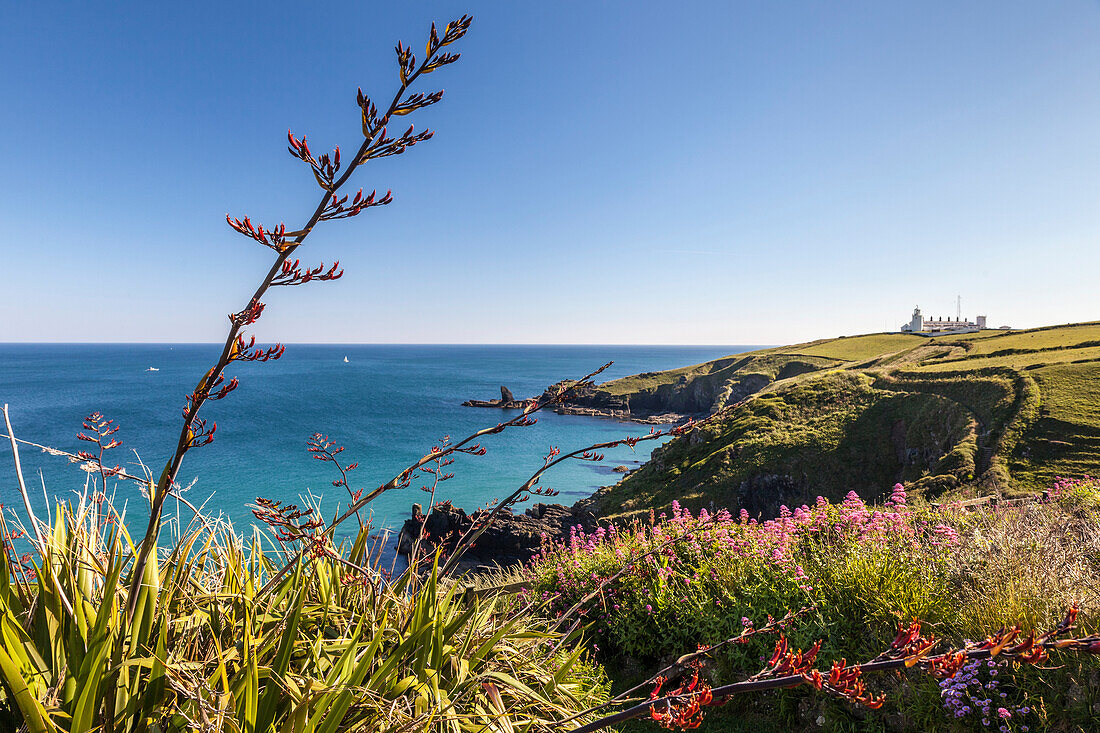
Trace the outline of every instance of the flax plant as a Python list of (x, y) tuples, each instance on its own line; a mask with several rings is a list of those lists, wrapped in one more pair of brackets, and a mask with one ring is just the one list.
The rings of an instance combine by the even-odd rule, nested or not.
[[(606, 690), (572, 637), (554, 631), (527, 608), (505, 603), (496, 593), (463, 599), (455, 584), (442, 588), (434, 565), (415, 595), (405, 592), (410, 574), (393, 584), (382, 583), (327, 557), (298, 560), (264, 599), (256, 594), (275, 566), (259, 529), (246, 541), (225, 525), (201, 523), (147, 562), (133, 623), (127, 625), (124, 589), (136, 549), (122, 518), (107, 501), (105, 535), (93, 536), (96, 507), (83, 500), (76, 506), (58, 505), (46, 537), (46, 553), (32, 578), (0, 552), (0, 680), (0, 727), (42, 733), (60, 731), (282, 731), (298, 733), (346, 731), (470, 731), (543, 730), (605, 700)], [(347, 560), (362, 567), (378, 564), (367, 552), (369, 534), (362, 530), (347, 552)], [(122, 649), (115, 674), (107, 660), (113, 649)], [(71, 613), (60, 601), (63, 596), (73, 600)]]

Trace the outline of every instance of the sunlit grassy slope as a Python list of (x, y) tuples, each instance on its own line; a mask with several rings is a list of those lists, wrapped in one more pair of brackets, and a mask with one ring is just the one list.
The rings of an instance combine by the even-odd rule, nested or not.
[(756, 392), (770, 383), (842, 364), (840, 360), (813, 356), (779, 354), (765, 350), (663, 372), (639, 374), (603, 384), (589, 399), (598, 406), (609, 406), (616, 402), (627, 403), (632, 411), (670, 411), (692, 413), (707, 412), (731, 400), (736, 401)]
[(1100, 361), (1082, 363), (1058, 364), (1035, 369), (1031, 374), (1038, 384), (1041, 397), (1038, 417), (1030, 427), (1013, 457), (1012, 472), (1020, 481), (1033, 486), (1045, 485), (1056, 475), (1075, 477), (1100, 474)]
[(927, 342), (926, 338), (920, 336), (904, 334), (871, 334), (862, 336), (844, 337), (776, 349), (777, 353), (793, 353), (830, 358), (846, 361), (862, 361), (910, 349)]
[(676, 370), (635, 376), (602, 385), (599, 391), (637, 408), (705, 413), (724, 406), (729, 413), (715, 423), (658, 449), (650, 462), (601, 496), (602, 509), (609, 514), (633, 513), (677, 499), (690, 505), (745, 506), (764, 513), (820, 495), (836, 498), (854, 489), (874, 498), (898, 480), (928, 495), (1014, 495), (1044, 488), (1052, 477), (1100, 473), (1100, 323), (1083, 323), (1020, 331), (991, 331), (933, 338), (904, 334), (871, 334), (763, 350)]
[(1008, 350), (1023, 350), (1030, 351), (1053, 348), (1058, 349), (1088, 344), (1100, 345), (1100, 323), (1093, 322), (1022, 331), (992, 332), (992, 337), (980, 339), (966, 338), (960, 339), (970, 342), (970, 354), (985, 354), (996, 353)]
[(1028, 369), (1043, 365), (1097, 360), (1100, 356), (1100, 345), (1082, 348), (1062, 348), (1039, 351), (1022, 351), (1000, 355), (989, 355), (969, 354), (961, 358), (932, 359), (915, 368), (921, 371), (973, 371), (1001, 367), (1016, 369)]

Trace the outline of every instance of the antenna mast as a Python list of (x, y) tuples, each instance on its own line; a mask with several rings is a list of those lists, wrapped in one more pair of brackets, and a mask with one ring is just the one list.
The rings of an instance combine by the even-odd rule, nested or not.
[(956, 320), (961, 322), (961, 294), (957, 296), (957, 316)]

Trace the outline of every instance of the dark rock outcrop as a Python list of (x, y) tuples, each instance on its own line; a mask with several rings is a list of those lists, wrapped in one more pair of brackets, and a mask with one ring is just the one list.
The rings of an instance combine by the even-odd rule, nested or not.
[(493, 400), (468, 400), (462, 403), (462, 406), (504, 409), (524, 409), (527, 405), (526, 401), (516, 399), (510, 389), (502, 385), (500, 388), (501, 398)]
[[(612, 396), (592, 385), (584, 385), (573, 389), (568, 399), (552, 408), (557, 414), (610, 418), (648, 424), (670, 424), (683, 422), (688, 416), (682, 412), (668, 409), (659, 401), (632, 409), (632, 395)], [(462, 406), (504, 409), (524, 409), (528, 404), (527, 400), (517, 399), (509, 389), (502, 386), (500, 400), (468, 400), (463, 402)], [(572, 381), (564, 380), (548, 387), (538, 399), (549, 400), (563, 389), (572, 385)]]
[[(462, 565), (466, 570), (495, 566), (506, 566), (526, 562), (539, 553), (544, 542), (568, 538), (572, 526), (579, 526), (588, 531), (595, 529), (597, 517), (585, 508), (539, 503), (518, 514), (504, 508), (464, 556)], [(421, 547), (430, 552), (442, 546), (446, 554), (452, 552), (458, 540), (474, 523), (486, 520), (491, 510), (480, 509), (471, 515), (447, 501), (436, 505), (426, 518), (414, 509), (412, 518), (406, 521), (398, 537), (397, 552), (405, 557), (411, 552), (414, 542), (423, 533)]]
[(811, 483), (804, 477), (800, 480), (790, 475), (772, 474), (761, 474), (741, 482), (734, 494), (732, 505), (747, 510), (751, 517), (759, 517), (772, 516), (777, 513), (777, 506), (784, 505), (795, 507), (804, 504), (812, 505), (816, 497), (810, 489)]

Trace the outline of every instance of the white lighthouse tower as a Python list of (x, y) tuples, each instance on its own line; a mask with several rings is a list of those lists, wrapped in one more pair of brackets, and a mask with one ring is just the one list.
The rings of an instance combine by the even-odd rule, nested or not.
[(912, 318), (909, 324), (902, 326), (902, 331), (905, 332), (921, 333), (924, 329), (924, 319), (918, 306), (914, 308)]

